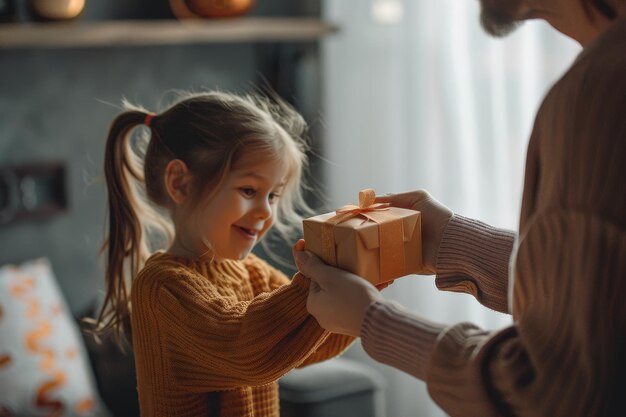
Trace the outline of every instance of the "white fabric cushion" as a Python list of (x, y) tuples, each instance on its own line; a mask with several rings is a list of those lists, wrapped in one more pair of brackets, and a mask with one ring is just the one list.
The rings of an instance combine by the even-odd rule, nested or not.
[(0, 416), (109, 416), (97, 392), (82, 339), (77, 326), (70, 313), (53, 274), (48, 260), (43, 258), (27, 262), (19, 266), (8, 265), (0, 268)]

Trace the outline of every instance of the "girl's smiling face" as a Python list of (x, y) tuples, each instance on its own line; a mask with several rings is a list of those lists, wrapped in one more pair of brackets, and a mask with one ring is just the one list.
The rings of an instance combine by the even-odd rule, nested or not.
[[(278, 205), (278, 200), (287, 180), (287, 166), (275, 158), (262, 158), (245, 155), (232, 168), (211, 200), (206, 204), (200, 204), (194, 217), (196, 221), (186, 222), (186, 241), (193, 242), (194, 246), (199, 248), (198, 254), (207, 253), (217, 259), (244, 259), (257, 242), (261, 240), (274, 223)], [(210, 243), (209, 247), (203, 242)]]

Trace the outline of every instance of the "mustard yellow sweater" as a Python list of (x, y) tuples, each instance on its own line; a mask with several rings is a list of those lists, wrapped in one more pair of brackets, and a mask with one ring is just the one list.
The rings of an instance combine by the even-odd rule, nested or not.
[(277, 379), (293, 368), (323, 360), (339, 354), (354, 340), (350, 337), (330, 334), (319, 327), (315, 319), (307, 313), (306, 303), (309, 281), (298, 274), (292, 280), (254, 255), (250, 255), (243, 261), (224, 260), (209, 262), (198, 262), (159, 252), (151, 257), (134, 281), (132, 289), (132, 332), (141, 416), (200, 416), (275, 417), (279, 415)]

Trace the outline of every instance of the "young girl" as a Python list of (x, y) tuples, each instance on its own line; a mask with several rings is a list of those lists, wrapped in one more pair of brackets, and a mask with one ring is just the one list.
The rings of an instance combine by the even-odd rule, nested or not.
[[(124, 334), (131, 337), (135, 358), (141, 416), (279, 416), (277, 380), (292, 368), (327, 359), (342, 352), (354, 339), (325, 332), (305, 310), (309, 281), (298, 274), (291, 280), (250, 252), (274, 224), (285, 235), (293, 228), (299, 208), (305, 206), (300, 189), (302, 172), (306, 162), (303, 119), (283, 101), (212, 92), (188, 96), (157, 116), (132, 106), (113, 121), (106, 144), (105, 171), (109, 200), (109, 231), (104, 246), (107, 254), (106, 277), (107, 293), (98, 320), (100, 332), (110, 330), (119, 338)], [(149, 133), (134, 143), (130, 131), (141, 123), (149, 127)], [(169, 249), (150, 254), (163, 241)], [(168, 212), (173, 230), (159, 213)]]

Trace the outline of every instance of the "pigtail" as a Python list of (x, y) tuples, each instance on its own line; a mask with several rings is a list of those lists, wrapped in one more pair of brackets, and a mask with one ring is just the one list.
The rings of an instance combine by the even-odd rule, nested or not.
[(136, 276), (151, 252), (147, 234), (151, 226), (158, 225), (171, 241), (173, 234), (169, 223), (147, 203), (143, 167), (143, 159), (141, 145), (131, 143), (131, 129), (145, 122), (146, 114), (143, 110), (134, 109), (119, 115), (111, 125), (105, 148), (104, 169), (108, 195), (108, 230), (101, 251), (106, 256), (105, 278), (106, 294), (93, 332), (97, 337), (112, 330), (117, 344), (122, 346), (123, 336), (130, 342), (130, 292), (132, 277)]

